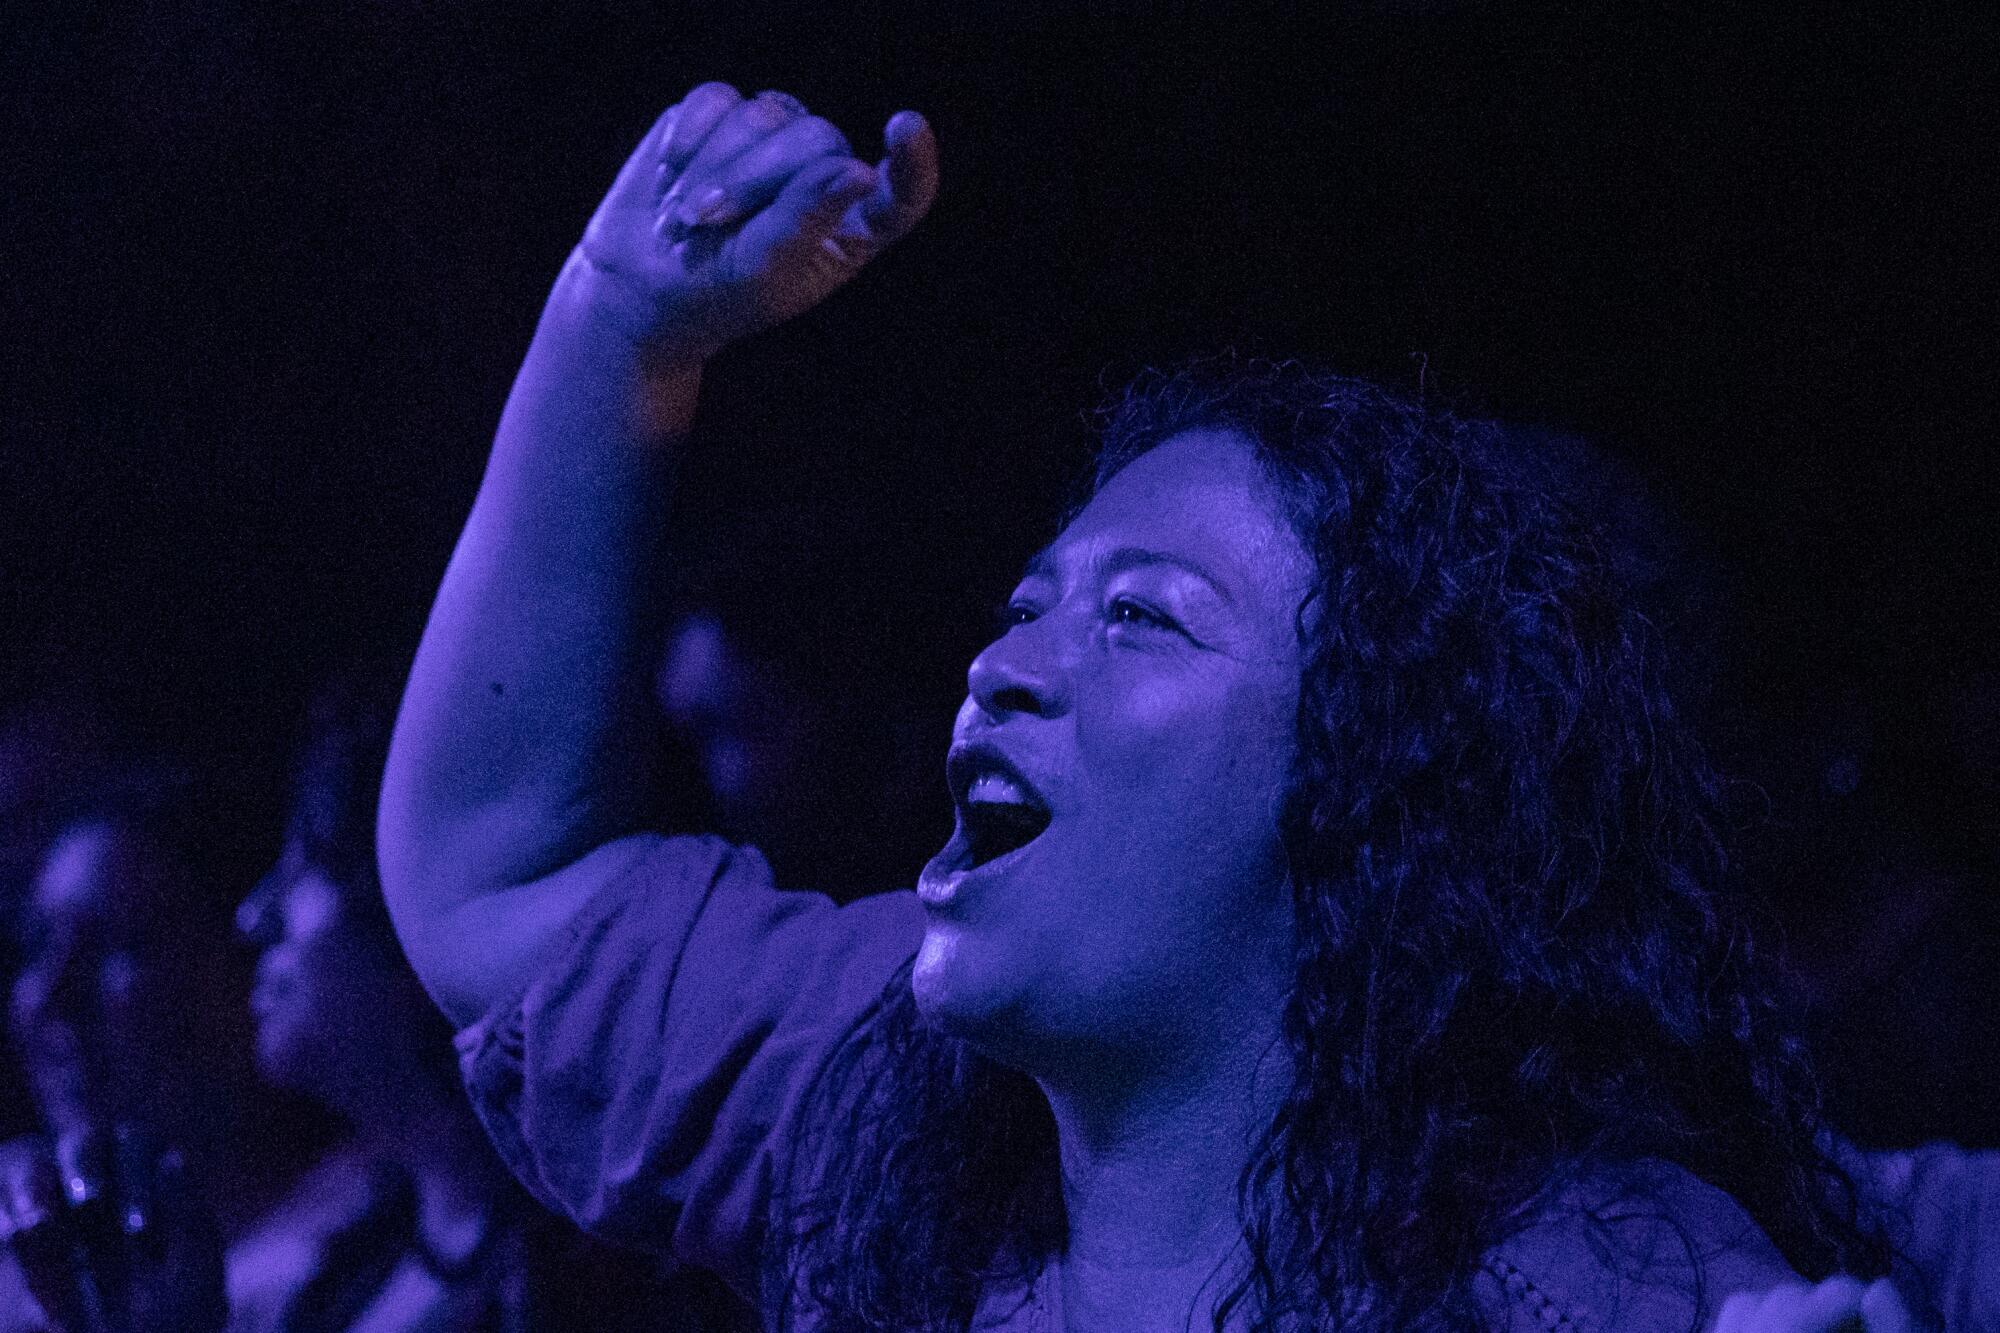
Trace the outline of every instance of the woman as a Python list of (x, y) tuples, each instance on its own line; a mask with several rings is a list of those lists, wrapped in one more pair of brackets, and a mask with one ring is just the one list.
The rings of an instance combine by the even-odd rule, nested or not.
[[(791, 98), (704, 84), (664, 116), (621, 173), (558, 281), (504, 414), (486, 478), (436, 603), (399, 720), (379, 826), (385, 889), (407, 952), (460, 1035), (474, 1105), (521, 1180), (583, 1224), (719, 1269), (781, 1328), (1696, 1328), (1724, 1303), (1793, 1276), (1880, 1267), (1821, 1155), (1801, 1069), (1763, 1003), (1714, 839), (1713, 784), (1661, 691), (1645, 625), (1619, 602), (1599, 540), (1499, 438), (1360, 385), (1287, 369), (1146, 383), (1113, 414), (1091, 493), (1026, 573), (1001, 635), (973, 662), (947, 768), (959, 826), (916, 890), (849, 904), (776, 890), (754, 851), (643, 832), (631, 753), (663, 512), (707, 357), (737, 338), (813, 306), (923, 216), (936, 187), (936, 144), (921, 117), (898, 115), (875, 168)], [(1886, 1294), (1854, 1283), (1818, 1295), (1848, 1311)]]
[[(299, 1094), (331, 1112), (344, 1132), (247, 1226), (215, 1227), (201, 1199), (218, 1183), (213, 1154), (155, 1161), (153, 1149), (101, 1151), (106, 1167), (86, 1191), (98, 1206), (78, 1208), (75, 1187), (36, 1201), (32, 1171), (47, 1146), (24, 1140), (0, 1170), (0, 1191), (14, 1202), (14, 1247), (43, 1311), (25, 1327), (88, 1333), (507, 1333), (511, 1330), (718, 1330), (736, 1326), (734, 1306), (707, 1281), (661, 1282), (650, 1260), (589, 1243), (526, 1200), (494, 1157), (456, 1082), (450, 1035), (401, 956), (374, 875), (373, 817), (391, 715), (385, 696), (345, 679), (316, 695), (280, 858), (236, 911), (237, 927), (259, 953), (251, 1001), (257, 1069), (270, 1084)], [(113, 922), (133, 933), (143, 957), (191, 959), (188, 914), (136, 913), (134, 899), (110, 903), (96, 934), (69, 927), (62, 935), (96, 939)], [(25, 977), (16, 1009), (28, 1017), (43, 1013), (45, 995), (99, 994), (105, 986), (59, 986), (53, 969)], [(131, 1037), (135, 1013), (122, 1012), (82, 1035), (81, 1051), (130, 1066), (131, 1053), (108, 1042), (112, 1027)], [(44, 879), (49, 912), (86, 900), (62, 874), (68, 842), (59, 842)], [(75, 1134), (122, 1117), (104, 1104), (50, 1122)], [(88, 1152), (69, 1151), (63, 1175), (89, 1174)], [(176, 1143), (188, 1142), (182, 1123), (154, 1121)], [(183, 1082), (201, 1084), (191, 1063), (173, 1067)], [(242, 991), (207, 986), (212, 996), (241, 1002)], [(24, 1198), (38, 1218), (21, 1228)], [(131, 874), (97, 877), (127, 885)]]
[(347, 1133), (229, 1255), (229, 1329), (234, 1333), (364, 1330), (480, 1333), (565, 1328), (580, 1316), (594, 1329), (697, 1326), (640, 1263), (565, 1239), (507, 1178), (470, 1114), (452, 1069), (450, 1033), (425, 1002), (383, 912), (374, 869), (373, 817), (390, 716), (384, 699), (356, 680), (339, 680), (316, 695), (280, 860), (238, 908), (238, 928), (260, 953), (252, 998), (259, 1069), (272, 1084), (303, 1094), (334, 1113)]

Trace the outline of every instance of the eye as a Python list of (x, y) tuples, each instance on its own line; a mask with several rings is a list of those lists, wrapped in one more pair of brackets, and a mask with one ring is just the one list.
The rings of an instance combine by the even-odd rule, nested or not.
[(993, 614), (994, 629), (996, 634), (1003, 634), (1015, 627), (1037, 619), (1040, 613), (1032, 604), (1017, 599), (1003, 604), (996, 609)]
[(1169, 617), (1140, 602), (1122, 596), (1113, 599), (1107, 613), (1112, 624), (1172, 630), (1179, 630), (1178, 624)]

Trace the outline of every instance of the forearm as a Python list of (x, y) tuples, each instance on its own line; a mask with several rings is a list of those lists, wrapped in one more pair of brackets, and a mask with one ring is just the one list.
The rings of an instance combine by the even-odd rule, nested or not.
[(506, 405), (483, 483), (440, 588), (408, 683), (385, 778), (380, 824), (381, 869), (389, 903), (412, 960), (447, 1010), (475, 1011), (491, 988), (573, 905), (514, 894), (505, 921), (474, 911), (487, 928), (471, 939), (457, 926), (469, 904), (538, 882), (637, 825), (645, 756), (634, 748), (644, 700), (658, 554), (674, 464), (693, 417), (700, 367), (657, 364), (602, 277), (573, 257), (558, 280)]

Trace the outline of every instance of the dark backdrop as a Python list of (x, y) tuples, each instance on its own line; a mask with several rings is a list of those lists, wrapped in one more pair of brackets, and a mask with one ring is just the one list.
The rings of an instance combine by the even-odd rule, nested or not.
[[(1901, 899), (1866, 878), (1922, 865), (1950, 882), (1917, 938), (1953, 941), (1959, 1010), (1919, 1009), (1911, 1021), (1950, 1025), (1965, 1065), (1994, 1060), (1990, 927), (1995, 864), (1994, 219), (1989, 203), (2000, 30), (1990, 6), (1472, 3), (1234, 5), (964, 6), (934, 4), (161, 2), (22, 7), (0, 22), (5, 183), (0, 306), (0, 695), (82, 685), (150, 734), (216, 760), (247, 827), (268, 830), (304, 685), (330, 662), (361, 652), (406, 657), (476, 483), (492, 425), (548, 284), (599, 192), (654, 114), (704, 77), (794, 91), (874, 150), (886, 115), (907, 104), (931, 115), (943, 143), (944, 193), (921, 233), (808, 320), (732, 353), (715, 369), (683, 503), (687, 563), (742, 631), (810, 673), (864, 755), (892, 725), (933, 763), (990, 605), (1045, 526), (1099, 391), (1148, 361), (1216, 347), (1305, 355), (1507, 418), (1593, 438), (1681, 518), (1687, 556), (1719, 592), (1697, 627), (1718, 647), (1715, 712), (1723, 747), (1772, 794), (1759, 863), (1788, 922), (1828, 954)], [(1846, 1056), (1863, 1128), (1976, 1136), (1992, 1122), (1988, 1083), (1884, 1066), (1895, 1032)], [(944, 803), (885, 857), (913, 873)]]

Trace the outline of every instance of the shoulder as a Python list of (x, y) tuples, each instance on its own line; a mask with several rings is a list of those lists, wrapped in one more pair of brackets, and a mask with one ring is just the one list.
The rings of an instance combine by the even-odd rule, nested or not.
[(1797, 1276), (1759, 1228), (1729, 1195), (1668, 1162), (1649, 1161), (1593, 1172), (1557, 1195), (1484, 1256), (1475, 1286), (1493, 1328), (1513, 1333), (1595, 1333), (1599, 1330), (1694, 1331), (1707, 1325), (1730, 1293), (1762, 1289)]

